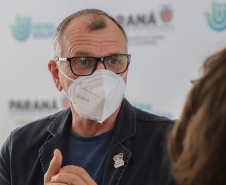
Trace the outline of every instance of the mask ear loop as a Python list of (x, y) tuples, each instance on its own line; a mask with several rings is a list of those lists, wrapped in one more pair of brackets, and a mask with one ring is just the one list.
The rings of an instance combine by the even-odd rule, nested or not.
[[(59, 65), (59, 62), (55, 61), (61, 73), (68, 79), (74, 82), (75, 80), (67, 76), (63, 71)], [(72, 102), (71, 100), (65, 91), (63, 87), (63, 92), (66, 96), (68, 99), (68, 100)]]
[(73, 103), (67, 94), (63, 88), (63, 92), (68, 99), (69, 101)]
[(124, 78), (127, 73), (127, 70), (122, 77), (124, 80)]
[(59, 61), (55, 61), (62, 74), (67, 78), (72, 81), (76, 81), (75, 80), (69, 77), (64, 73), (59, 64)]

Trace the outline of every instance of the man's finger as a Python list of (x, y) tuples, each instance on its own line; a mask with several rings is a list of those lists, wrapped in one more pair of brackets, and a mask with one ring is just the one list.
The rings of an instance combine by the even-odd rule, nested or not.
[(61, 150), (55, 149), (54, 151), (54, 155), (51, 161), (48, 169), (45, 175), (44, 180), (45, 184), (46, 184), (51, 181), (52, 176), (56, 175), (56, 173), (57, 175), (61, 167), (62, 161), (62, 155), (60, 151)]
[(59, 173), (59, 175), (62, 173), (68, 173), (73, 174), (81, 178), (86, 184), (91, 185), (97, 185), (96, 183), (91, 177), (86, 170), (80, 167), (71, 165), (67, 165), (69, 166), (65, 166), (62, 168), (61, 169)]
[(53, 176), (53, 178), (51, 180), (52, 183), (61, 183), (73, 185), (91, 185), (93, 184), (88, 184), (83, 181), (80, 177), (74, 174), (70, 173), (60, 173), (55, 176)]

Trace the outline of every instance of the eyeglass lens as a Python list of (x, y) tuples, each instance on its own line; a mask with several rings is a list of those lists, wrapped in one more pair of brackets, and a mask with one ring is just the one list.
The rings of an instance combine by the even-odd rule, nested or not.
[[(71, 68), (74, 74), (79, 75), (86, 75), (92, 73), (96, 63), (96, 59), (91, 57), (80, 57), (78, 58), (73, 58), (71, 61)], [(127, 67), (128, 63), (128, 59), (127, 56), (123, 55), (116, 55), (114, 56), (106, 57), (104, 61), (106, 69), (110, 70), (115, 73), (121, 73), (125, 71)]]

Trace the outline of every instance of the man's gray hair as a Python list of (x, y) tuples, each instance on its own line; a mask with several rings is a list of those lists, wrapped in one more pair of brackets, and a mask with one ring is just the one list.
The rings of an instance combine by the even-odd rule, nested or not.
[(52, 39), (52, 55), (53, 59), (62, 55), (62, 45), (61, 40), (62, 34), (69, 22), (73, 19), (80, 17), (84, 15), (89, 15), (89, 19), (90, 23), (89, 22), (88, 28), (91, 32), (92, 31), (100, 29), (104, 29), (106, 26), (106, 21), (104, 18), (106, 17), (113, 21), (119, 28), (122, 32), (125, 38), (126, 42), (126, 52), (127, 50), (127, 43), (128, 41), (127, 36), (122, 26), (112, 17), (103, 11), (96, 9), (85, 9), (72, 14), (64, 19), (57, 27)]

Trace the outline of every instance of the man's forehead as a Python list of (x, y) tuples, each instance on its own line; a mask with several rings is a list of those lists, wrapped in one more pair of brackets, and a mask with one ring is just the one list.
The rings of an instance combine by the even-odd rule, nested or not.
[(67, 26), (66, 26), (65, 30), (66, 30), (71, 27), (76, 27), (80, 29), (83, 29), (89, 31), (93, 31), (107, 29), (105, 28), (111, 27), (111, 29), (116, 30), (118, 29), (121, 33), (122, 32), (116, 23), (115, 23), (110, 19), (107, 17), (103, 15), (97, 17), (90, 15), (81, 15), (81, 16), (71, 19)]
[[(100, 34), (96, 34), (95, 37), (98, 38), (107, 37), (106, 40), (110, 40), (115, 37), (119, 38), (117, 39), (123, 39), (120, 37), (124, 37), (123, 33), (122, 32), (114, 22), (110, 20), (111, 19), (106, 20), (106, 24), (103, 28), (103, 25), (98, 25), (99, 24), (97, 21), (97, 25), (92, 28), (95, 30), (90, 30), (89, 25), (89, 24), (86, 20), (81, 17), (77, 18), (76, 18), (70, 21), (63, 32), (61, 36), (62, 39), (63, 37), (63, 40), (71, 39), (72, 36), (76, 36), (74, 37), (80, 36), (84, 38), (85, 41), (89, 36), (89, 35), (94, 33), (94, 32), (98, 33), (98, 31), (105, 31)], [(98, 26), (100, 26), (99, 29), (98, 28), (97, 30)], [(107, 39), (108, 38), (110, 39)]]
[(70, 21), (65, 28), (66, 31), (68, 28), (76, 26), (77, 27), (81, 27), (79, 28), (83, 27), (87, 27), (88, 23), (86, 19), (85, 20), (84, 16), (79, 16), (81, 17), (76, 17), (70, 20)]
[(80, 15), (80, 16), (72, 18), (69, 22), (67, 26), (65, 27), (67, 27), (72, 24), (73, 25), (78, 25), (83, 26), (88, 28), (89, 25), (97, 22), (98, 23), (99, 21), (103, 21), (107, 23), (108, 21), (108, 19), (111, 20), (108, 18), (104, 16), (101, 16), (97, 18), (96, 18), (91, 15)]
[[(108, 47), (115, 44), (114, 43), (120, 42), (123, 47), (126, 43), (126, 40), (124, 45), (123, 40), (125, 39), (123, 34), (116, 24), (112, 21), (110, 19), (106, 18), (106, 23), (107, 23), (105, 27), (100, 29), (90, 30), (88, 26), (88, 22), (85, 15), (82, 15), (71, 20), (61, 36), (63, 46), (67, 48), (72, 43), (76, 43), (77, 47), (69, 48), (69, 50), (75, 50), (72, 52), (70, 52), (70, 55), (77, 56), (93, 56), (93, 53), (90, 53), (85, 50), (78, 50), (81, 49), (79, 45), (87, 45), (91, 44), (93, 46), (98, 43), (105, 47)], [(114, 49), (114, 54), (121, 54), (119, 52), (117, 53), (116, 49)], [(103, 33), (98, 33), (100, 31)], [(111, 55), (111, 53), (108, 54)], [(94, 33), (95, 35), (92, 34)]]

